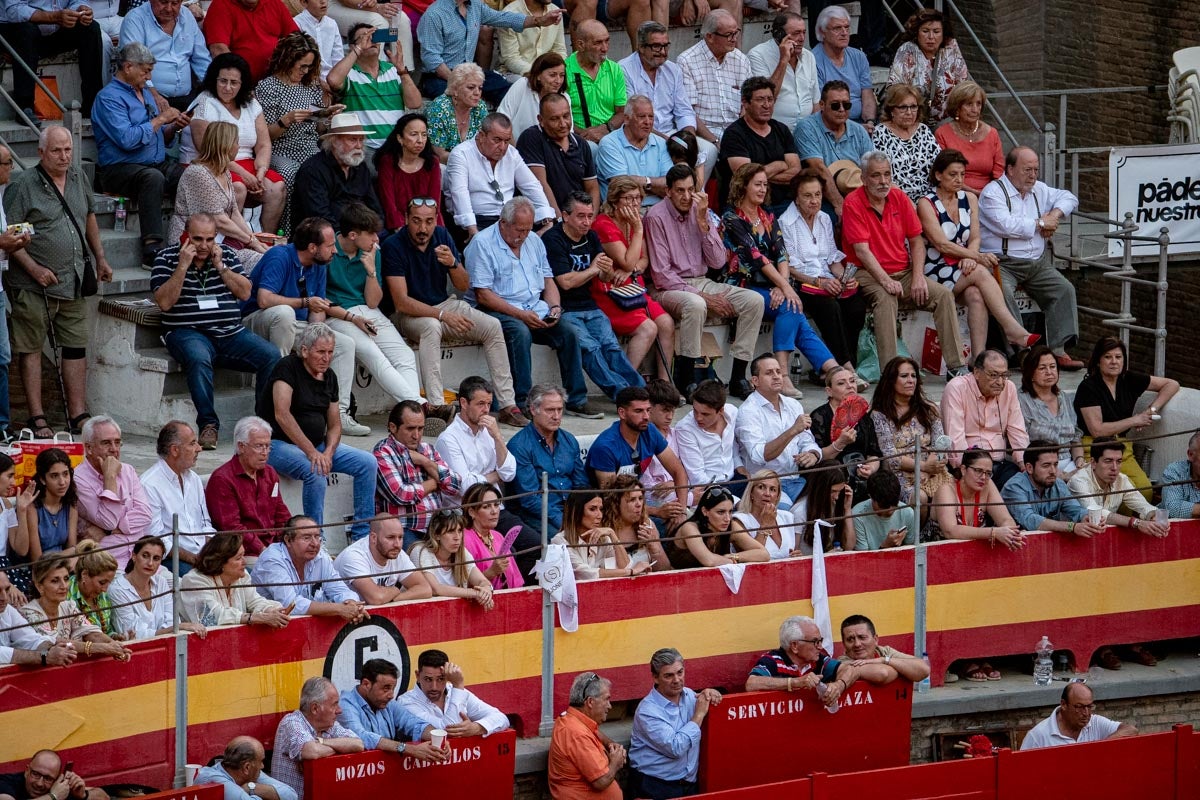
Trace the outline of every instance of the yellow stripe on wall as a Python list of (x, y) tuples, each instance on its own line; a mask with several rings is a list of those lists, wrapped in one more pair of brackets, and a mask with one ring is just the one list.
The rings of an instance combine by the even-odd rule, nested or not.
[(928, 587), (927, 618), (928, 630), (935, 631), (987, 627), (1051, 619), (1058, 616), (1089, 617), (1200, 604), (1200, 559), (1174, 561), (936, 585)]

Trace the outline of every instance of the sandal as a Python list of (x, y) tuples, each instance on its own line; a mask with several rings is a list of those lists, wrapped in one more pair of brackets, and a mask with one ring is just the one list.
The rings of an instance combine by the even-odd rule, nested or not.
[(1001, 673), (990, 665), (990, 663), (985, 661), (980, 666), (979, 671), (985, 673), (987, 681), (997, 681), (1001, 680)]
[(963, 677), (972, 682), (985, 682), (989, 679), (988, 674), (977, 662), (971, 662), (963, 671)]
[(31, 430), (35, 439), (52, 439), (54, 436), (54, 432), (44, 415), (38, 415), (27, 420), (26, 427)]
[(82, 432), (82, 424), (93, 415), (85, 411), (79, 415), (69, 420), (68, 427), (68, 432), (72, 435), (80, 435)]

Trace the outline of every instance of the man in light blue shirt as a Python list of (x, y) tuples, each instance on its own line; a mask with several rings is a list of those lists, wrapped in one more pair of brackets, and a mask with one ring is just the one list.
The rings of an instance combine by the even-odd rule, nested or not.
[(429, 742), (433, 727), (401, 706), (394, 698), (399, 675), (398, 668), (391, 662), (381, 658), (367, 660), (362, 666), (361, 678), (357, 686), (340, 692), (341, 712), (337, 720), (361, 738), (366, 749), (396, 752), (423, 762), (440, 762), (449, 759), (449, 747), (436, 748)]
[(1162, 501), (1159, 507), (1167, 511), (1171, 519), (1188, 519), (1200, 517), (1200, 431), (1195, 431), (1189, 439), (1186, 459), (1173, 462), (1167, 466), (1162, 475)]
[(673, 648), (664, 648), (655, 652), (650, 661), (650, 667), (655, 687), (640, 703), (634, 717), (629, 758), (633, 774), (631, 789), (635, 796), (660, 800), (696, 795), (701, 725), (711, 706), (720, 705), (721, 694), (710, 687), (698, 693), (686, 687), (684, 681), (684, 664), (680, 652)]
[(188, 116), (172, 106), (160, 113), (146, 83), (156, 62), (153, 54), (144, 44), (133, 42), (123, 46), (118, 55), (118, 69), (113, 79), (97, 96), (92, 113), (92, 121), (98, 155), (96, 169), (97, 182), (103, 191), (137, 198), (144, 265), (153, 266), (157, 252), (163, 245), (163, 205), (167, 166), (166, 157), (166, 141), (190, 122)]
[(841, 217), (843, 199), (829, 166), (840, 160), (849, 160), (857, 165), (865, 154), (874, 149), (870, 136), (862, 125), (849, 119), (852, 108), (850, 90), (846, 83), (835, 79), (825, 84), (822, 89), (819, 113), (804, 118), (796, 126), (794, 134), (797, 151), (804, 166), (815, 170), (821, 175), (824, 195), (823, 211)]
[(1004, 484), (1001, 494), (1010, 514), (1021, 529), (1027, 531), (1054, 531), (1088, 537), (1104, 532), (1104, 525), (1092, 525), (1087, 519), (1087, 513), (1083, 506), (1072, 494), (1067, 482), (1058, 477), (1058, 446), (1046, 440), (1032, 440), (1023, 452), (1024, 471), (1012, 477)]
[(819, 15), (815, 26), (817, 39), (820, 44), (813, 51), (819, 83), (823, 86), (832, 80), (844, 81), (850, 89), (852, 104), (850, 119), (871, 126), (876, 122), (877, 104), (872, 83), (868, 58), (862, 50), (849, 46), (851, 22), (849, 14), (845, 8), (835, 5), (826, 7)]
[(276, 601), (286, 608), (292, 606), (294, 615), (333, 616), (350, 623), (365, 621), (369, 615), (363, 603), (341, 578), (329, 554), (322, 548), (321, 531), (313, 519), (298, 514), (287, 521), (279, 541), (268, 546), (257, 559), (252, 572), (252, 580), (259, 594)]
[(625, 109), (625, 121), (622, 127), (604, 136), (599, 145), (597, 159), (597, 171), (601, 179), (601, 192), (606, 198), (608, 181), (620, 175), (630, 175), (643, 185), (643, 207), (648, 207), (660, 201), (667, 191), (665, 176), (673, 165), (664, 139), (654, 134), (655, 112), (651, 100), (644, 95), (632, 95), (627, 101)]
[(217, 783), (223, 786), (225, 800), (298, 800), (298, 793), (289, 786), (274, 779), (263, 771), (265, 754), (262, 744), (251, 736), (237, 736), (228, 743), (222, 756), (212, 765), (201, 768), (197, 773), (194, 785)]
[(193, 85), (203, 79), (212, 59), (203, 36), (193, 13), (181, 13), (181, 0), (149, 0), (128, 12), (120, 28), (120, 42), (125, 43), (138, 42), (148, 47), (156, 60), (151, 78), (152, 84), (151, 91), (182, 112), (194, 96)]
[(567, 395), (566, 413), (586, 418), (602, 418), (603, 414), (588, 402), (579, 341), (574, 326), (559, 324), (562, 316), (559, 292), (540, 236), (530, 236), (534, 220), (534, 204), (526, 197), (515, 197), (502, 207), (499, 222), (485, 229), (471, 240), (464, 253), (471, 287), (466, 296), (466, 300), (499, 320), (503, 329), (513, 376), (516, 404), (525, 412), (527, 396), (532, 385), (531, 345), (535, 343), (549, 346), (555, 349)]
[[(4, 0), (0, 20), (0, 33), (32, 71), (37, 73), (39, 60), (72, 51), (78, 51), (83, 116), (88, 117), (107, 71), (103, 66), (103, 32), (99, 24), (95, 22), (93, 9), (83, 0)], [(34, 104), (34, 81), (24, 69), (13, 69), (13, 99), (20, 108), (31, 111)]]

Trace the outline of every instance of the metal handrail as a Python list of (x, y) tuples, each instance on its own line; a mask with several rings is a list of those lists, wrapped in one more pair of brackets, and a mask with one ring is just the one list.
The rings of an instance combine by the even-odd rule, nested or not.
[[(14, 69), (22, 69), (32, 77), (36, 87), (40, 88), (62, 114), (63, 124), (71, 133), (73, 143), (72, 154), (72, 165), (78, 168), (81, 164), (82, 154), (82, 116), (79, 112), (79, 104), (73, 101), (70, 109), (51, 91), (31, 67), (16, 52), (4, 37), (0, 34), (0, 45), (9, 55)], [(31, 119), (7, 91), (0, 87), (0, 96), (14, 111), (19, 121), (32, 131), (40, 135), (41, 129), (37, 122)], [(13, 155), (15, 161), (23, 169), (27, 168), (25, 163), (17, 157), (13, 148), (4, 142)]]
[[(32, 68), (23, 60), (2, 35), (0, 35), (0, 44), (10, 56), (14, 69), (18, 66), (28, 73), (33, 79), (37, 87), (42, 90), (65, 116), (67, 110), (65, 105), (52, 93)], [(37, 129), (36, 123), (29, 120), (22, 110), (16, 107), (16, 103), (5, 93), (8, 102), (13, 105), (24, 122), (31, 127)]]

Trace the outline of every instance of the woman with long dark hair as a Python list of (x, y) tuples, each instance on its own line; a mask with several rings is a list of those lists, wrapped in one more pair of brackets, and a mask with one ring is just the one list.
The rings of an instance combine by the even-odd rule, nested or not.
[(766, 548), (747, 532), (742, 523), (733, 517), (734, 496), (723, 486), (711, 486), (701, 495), (694, 514), (676, 530), (674, 547), (668, 552), (674, 569), (717, 566), (726, 564), (770, 561), (770, 556)]
[(463, 495), (462, 505), (468, 519), (464, 539), (465, 548), (494, 589), (519, 588), (524, 585), (524, 579), (510, 550), (503, 547), (505, 536), (494, 527), (499, 523), (501, 509), (501, 494), (492, 484), (480, 482), (471, 486)]
[(34, 499), (32, 506), (26, 512), (26, 524), (30, 534), (30, 561), (36, 561), (46, 554), (52, 553), (73, 554), (76, 543), (76, 533), (78, 522), (76, 489), (71, 461), (66, 452), (58, 448), (50, 448), (39, 453), (35, 460), (35, 473), (33, 477)]
[(574, 490), (565, 500), (563, 512), (563, 530), (552, 539), (553, 544), (567, 544), (576, 580), (615, 577), (630, 577), (652, 571), (649, 562), (633, 563), (626, 549), (622, 547), (612, 528), (602, 526), (603, 514), (603, 497), (598, 490)]
[[(824, 552), (830, 552), (837, 544), (845, 551), (854, 551), (856, 541), (855, 530), (850, 516), (853, 503), (853, 495), (845, 468), (835, 461), (821, 461), (806, 474), (807, 482), (803, 492), (791, 509), (796, 525), (802, 532), (797, 541), (800, 552), (807, 556), (813, 553), (815, 539), (819, 528)], [(829, 524), (817, 525), (818, 519)]]
[[(173, 629), (174, 602), (170, 574), (161, 569), (166, 550), (163, 540), (155, 536), (144, 536), (135, 543), (130, 560), (126, 564), (124, 572), (110, 585), (109, 594), (120, 629), (124, 632), (128, 640), (143, 639), (171, 633)], [(208, 631), (201, 623), (181, 622), (179, 628), (195, 633), (203, 638)]]
[(649, 517), (644, 490), (637, 476), (622, 474), (616, 476), (608, 488), (609, 493), (604, 497), (602, 525), (613, 530), (617, 539), (628, 553), (633, 563), (648, 562), (653, 571), (671, 570), (671, 564), (663, 546), (656, 527)]
[(489, 612), (493, 608), (492, 585), (473, 561), (463, 544), (465, 525), (462, 509), (439, 509), (433, 514), (425, 539), (416, 543), (410, 550), (410, 558), (419, 567), (434, 596), (463, 598), (473, 600)]
[(440, 205), (441, 187), (441, 167), (429, 139), (427, 119), (421, 114), (411, 113), (402, 116), (374, 156), (377, 173), (377, 187), (379, 198), (384, 210), (386, 227), (394, 231), (405, 225), (409, 203), (414, 198), (425, 198), (434, 200), (437, 206), (437, 225), (445, 226)]
[[(902, 499), (906, 504), (912, 501), (915, 471), (920, 468), (923, 500), (927, 502), (937, 488), (951, 480), (943, 458), (931, 450), (934, 441), (945, 435), (938, 408), (924, 396), (919, 365), (912, 358), (896, 357), (885, 365), (873, 397), (871, 416), (884, 466), (896, 474), (901, 483)], [(919, 439), (922, 451), (921, 464), (917, 464), (911, 452)]]

